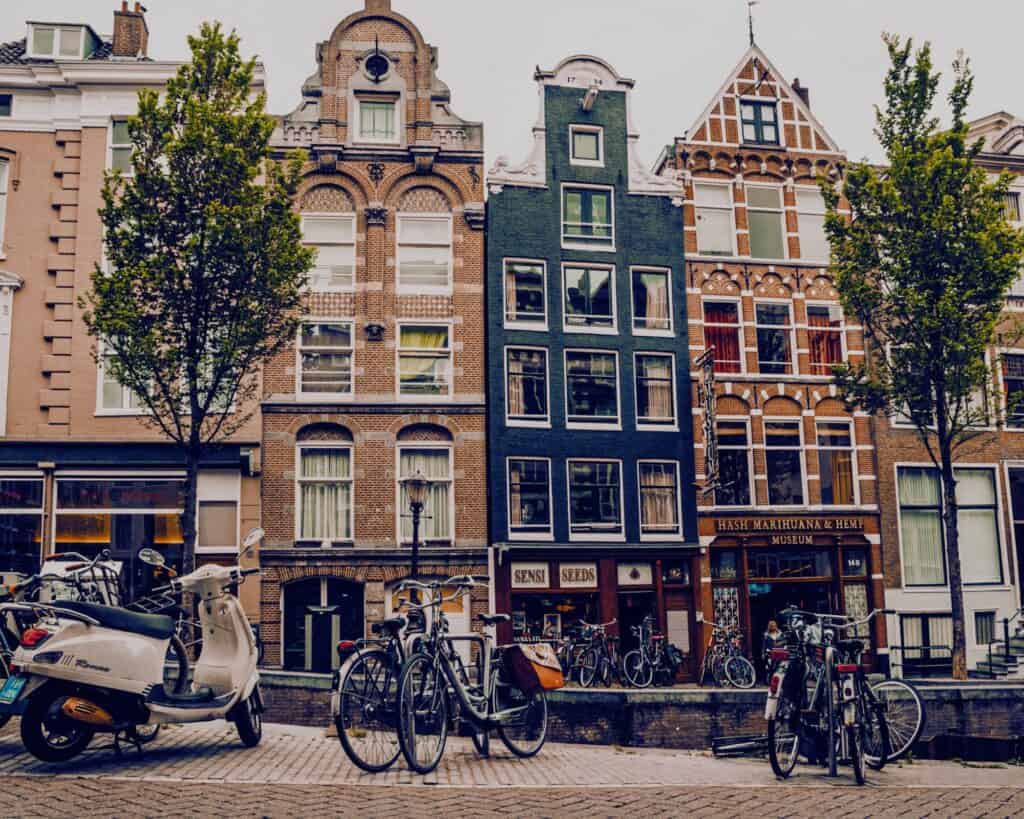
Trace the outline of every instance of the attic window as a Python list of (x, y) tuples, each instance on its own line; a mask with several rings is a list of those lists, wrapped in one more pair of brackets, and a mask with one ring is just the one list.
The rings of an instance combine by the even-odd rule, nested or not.
[(82, 59), (84, 55), (85, 32), (83, 26), (59, 26), (53, 25), (31, 24), (29, 32), (30, 57), (49, 59)]
[(744, 143), (778, 145), (779, 139), (776, 105), (774, 101), (754, 101), (742, 100), (740, 106), (742, 133), (742, 139)]
[(12, 117), (13, 98), (13, 94), (0, 94), (0, 117)]

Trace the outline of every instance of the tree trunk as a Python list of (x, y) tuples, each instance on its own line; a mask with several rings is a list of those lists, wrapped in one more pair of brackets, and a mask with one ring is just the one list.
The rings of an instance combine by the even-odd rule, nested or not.
[(943, 497), (943, 515), (952, 621), (952, 649), (953, 679), (968, 680), (966, 650), (965, 619), (959, 547), (958, 518), (958, 510), (956, 496), (956, 487), (951, 448), (947, 445), (940, 447)]
[(187, 574), (195, 569), (195, 547), (197, 531), (196, 523), (197, 519), (197, 494), (199, 462), (201, 448), (198, 444), (188, 446), (185, 451), (186, 465), (186, 476), (185, 501), (181, 527), (183, 539), (182, 552), (182, 574)]

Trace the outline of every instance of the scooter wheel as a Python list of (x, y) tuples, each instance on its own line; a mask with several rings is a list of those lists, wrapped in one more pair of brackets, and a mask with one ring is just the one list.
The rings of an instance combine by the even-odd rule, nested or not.
[(262, 732), (262, 717), (255, 689), (253, 694), (243, 703), (238, 706), (234, 719), (242, 743), (247, 747), (253, 747), (260, 743)]
[(72, 759), (87, 747), (94, 735), (94, 730), (85, 725), (67, 719), (60, 711), (60, 702), (66, 695), (63, 691), (44, 688), (31, 698), (21, 719), (20, 734), (26, 748), (34, 757), (47, 762), (62, 762)]

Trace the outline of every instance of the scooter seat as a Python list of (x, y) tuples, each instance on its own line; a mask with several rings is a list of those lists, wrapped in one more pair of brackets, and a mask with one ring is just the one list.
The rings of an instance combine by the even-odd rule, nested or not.
[(175, 632), (175, 620), (168, 616), (137, 613), (121, 608), (111, 607), (93, 603), (77, 601), (62, 601), (53, 605), (96, 619), (104, 627), (133, 633), (162, 640), (170, 638)]

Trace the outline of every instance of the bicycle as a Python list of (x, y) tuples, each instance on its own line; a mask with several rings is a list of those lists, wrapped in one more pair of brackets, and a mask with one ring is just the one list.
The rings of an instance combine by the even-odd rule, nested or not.
[(632, 627), (632, 632), (638, 637), (638, 648), (626, 653), (623, 659), (622, 668), (625, 679), (632, 685), (639, 688), (645, 688), (651, 685), (657, 673), (661, 671), (666, 662), (666, 656), (664, 635), (654, 632), (654, 619), (653, 615), (647, 615), (639, 626)]
[[(546, 695), (542, 688), (527, 690), (520, 688), (504, 661), (504, 652), (515, 646), (496, 646), (491, 634), (450, 635), (443, 604), (463, 598), (473, 587), (485, 585), (469, 576), (459, 576), (428, 584), (405, 580), (403, 586), (424, 591), (428, 597), (420, 608), (433, 610), (428, 632), (420, 641), (418, 649), (403, 665), (398, 688), (398, 735), (402, 754), (412, 770), (425, 775), (435, 769), (443, 756), (450, 725), (460, 720), (469, 724), (476, 733), (489, 736), (489, 730), (495, 729), (505, 746), (518, 757), (531, 757), (540, 751), (546, 741), (548, 712)], [(471, 682), (464, 664), (454, 647), (454, 641), (468, 641), (478, 646), (477, 679)], [(506, 614), (478, 614), (485, 627), (507, 622), (512, 618)], [(453, 594), (444, 597), (443, 587), (454, 588)]]
[(608, 627), (616, 624), (618, 620), (614, 620), (601, 624), (590, 624), (580, 620), (580, 624), (587, 629), (590, 639), (589, 645), (583, 653), (580, 661), (579, 680), (581, 686), (589, 688), (600, 682), (603, 687), (611, 686), (613, 675), (621, 682), (623, 678), (618, 655), (618, 638), (607, 633)]
[(742, 633), (738, 631), (710, 621), (703, 621), (713, 628), (698, 678), (698, 685), (705, 685), (709, 677), (714, 680), (716, 686), (721, 687), (731, 686), (743, 689), (752, 688), (756, 679), (756, 672), (753, 666), (742, 652)]

